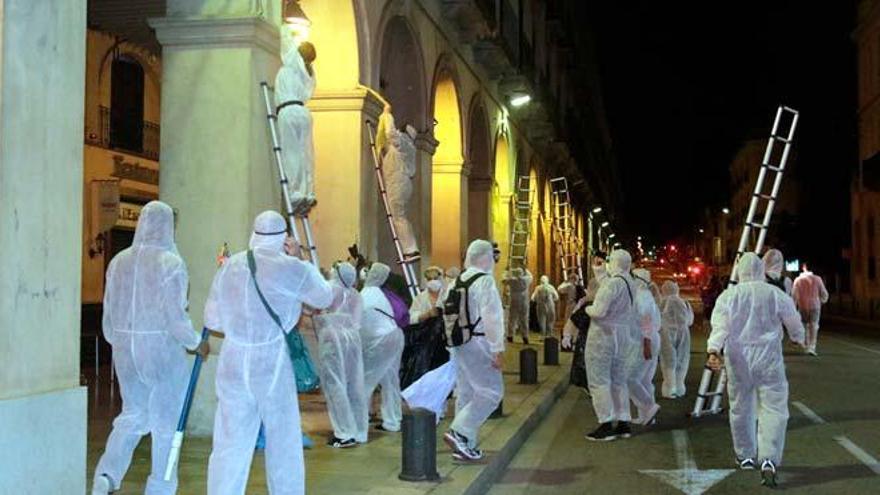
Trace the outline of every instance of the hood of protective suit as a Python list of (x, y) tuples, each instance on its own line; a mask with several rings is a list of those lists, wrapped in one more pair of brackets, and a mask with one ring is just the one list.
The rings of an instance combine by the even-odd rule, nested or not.
[(446, 271), (446, 277), (452, 279), (456, 279), (461, 273), (461, 269), (456, 266), (452, 266), (454, 267), (449, 267)]
[(493, 254), (493, 247), (490, 242), (483, 240), (477, 239), (470, 244), (467, 250), (465, 262), (465, 268), (474, 268), (483, 272), (488, 273), (493, 272), (495, 264)]
[(390, 273), (390, 268), (388, 265), (378, 262), (374, 262), (367, 273), (364, 285), (366, 287), (380, 287), (385, 284)]
[(663, 297), (678, 296), (680, 290), (678, 284), (670, 280), (666, 280), (668, 281), (664, 282), (661, 288), (661, 293)]
[(540, 277), (540, 283), (543, 285), (548, 285), (549, 283), (549, 277), (545, 275)]
[(763, 261), (766, 274), (770, 275), (776, 278), (780, 277), (784, 268), (784, 257), (782, 252), (776, 249), (769, 249), (763, 257)]
[(174, 241), (173, 210), (170, 206), (163, 202), (159, 201), (152, 201), (143, 207), (138, 222), (133, 242), (133, 245), (138, 247), (145, 246), (154, 247), (176, 252), (176, 247)]
[(739, 282), (747, 282), (761, 280), (762, 282), (765, 278), (764, 263), (755, 253), (745, 253), (738, 262), (736, 268)]
[(630, 253), (625, 250), (619, 249), (612, 252), (609, 257), (608, 266), (607, 270), (609, 275), (613, 276), (630, 272), (632, 262)]
[(650, 272), (646, 269), (642, 268), (638, 268), (633, 270), (633, 275), (638, 278), (647, 283), (650, 284), (651, 280), (651, 276)]
[(253, 231), (249, 244), (250, 249), (264, 249), (278, 252), (282, 252), (287, 233), (287, 227), (286, 222), (280, 214), (274, 211), (269, 210), (261, 213), (255, 218)]
[(331, 281), (336, 281), (346, 288), (353, 288), (356, 281), (356, 270), (353, 265), (347, 262), (340, 262), (335, 265), (331, 272), (330, 277)]

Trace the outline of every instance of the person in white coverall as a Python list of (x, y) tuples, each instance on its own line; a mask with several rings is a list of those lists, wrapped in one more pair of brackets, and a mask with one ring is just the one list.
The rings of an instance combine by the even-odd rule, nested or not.
[(653, 384), (653, 380), (657, 367), (660, 344), (660, 313), (651, 290), (651, 276), (648, 270), (640, 268), (633, 270), (632, 274), (635, 280), (636, 291), (635, 300), (638, 317), (638, 323), (633, 331), (632, 338), (636, 345), (632, 346), (628, 360), (630, 370), (628, 387), (631, 400), (635, 406), (638, 413), (637, 417), (633, 422), (637, 424), (648, 425), (652, 423), (660, 409), (655, 399), (655, 388)]
[(540, 330), (545, 337), (549, 335), (553, 332), (556, 319), (556, 307), (560, 299), (556, 290), (550, 282), (548, 277), (545, 275), (540, 278), (540, 283), (535, 289), (531, 297), (531, 301), (535, 303), (538, 323)]
[(730, 409), (729, 418), (735, 452), (741, 468), (754, 470), (757, 460), (761, 460), (762, 483), (772, 486), (776, 484), (776, 469), (781, 464), (788, 417), (788, 386), (783, 359), (783, 324), (794, 343), (803, 346), (805, 331), (792, 299), (781, 291), (765, 282), (764, 266), (760, 258), (753, 253), (745, 253), (736, 266), (738, 283), (725, 290), (718, 298), (711, 317), (712, 330), (707, 345), (709, 358), (707, 365), (717, 372), (723, 365), (727, 372)]
[(494, 264), (492, 244), (484, 240), (474, 240), (467, 249), (465, 269), (460, 278), (465, 282), (476, 276), (480, 277), (469, 287), (467, 301), (471, 322), (476, 324), (474, 330), (475, 336), (469, 341), (460, 346), (451, 348), (451, 357), (457, 367), (455, 419), (444, 436), (444, 440), (453, 450), (453, 456), (463, 461), (476, 461), (484, 456), (478, 447), (479, 431), (481, 427), (502, 401), (504, 392), (502, 372), (503, 354), (505, 349), (502, 304), (493, 276)]
[(507, 339), (510, 343), (518, 330), (522, 338), (524, 343), (528, 345), (529, 327), (529, 289), (533, 282), (532, 274), (527, 270), (520, 268), (514, 268), (507, 274), (503, 280), (509, 291), (509, 317), (507, 335)]
[(186, 391), (189, 372), (186, 350), (198, 349), (204, 357), (208, 351), (208, 342), (200, 343), (200, 337), (193, 329), (187, 310), (188, 277), (186, 267), (178, 253), (174, 241), (172, 209), (165, 203), (153, 200), (142, 209), (132, 245), (115, 256), (107, 269), (103, 311), (103, 334), (113, 348), (113, 359), (123, 403), (121, 412), (115, 419), (105, 450), (96, 467), (92, 493), (102, 495), (119, 489), (132, 459), (132, 454), (144, 435), (150, 434), (152, 467), (145, 489), (146, 494), (175, 494), (178, 484), (176, 469), (170, 481), (164, 481), (167, 459)]
[(690, 328), (694, 320), (694, 313), (689, 303), (680, 297), (678, 284), (670, 280), (662, 284), (661, 333), (660, 366), (663, 377), (661, 392), (662, 397), (669, 399), (684, 397), (686, 393), (686, 386), (685, 382), (690, 360)]
[(274, 91), (277, 118), (278, 138), (280, 142), (282, 166), (289, 182), (288, 187), (291, 194), (291, 203), (296, 211), (305, 212), (316, 204), (314, 188), (314, 155), (312, 117), (306, 105), (313, 95), (316, 82), (312, 63), (315, 59), (315, 48), (310, 42), (298, 44), (287, 27), (282, 27), (282, 65), (276, 76)]
[(410, 316), (410, 324), (415, 324), (423, 322), (434, 317), (440, 316), (440, 311), (438, 307), (440, 296), (445, 286), (443, 274), (443, 270), (436, 266), (432, 266), (425, 270), (424, 275), (426, 282), (426, 290), (419, 293), (417, 297), (413, 299), (409, 312)]
[(381, 385), (381, 411), (382, 423), (379, 430), (395, 432), (400, 430), (402, 418), (402, 405), (399, 372), (405, 341), (404, 335), (396, 323), (391, 305), (381, 288), (385, 283), (390, 273), (390, 269), (386, 264), (376, 262), (372, 264), (366, 276), (364, 287), (361, 292), (364, 304), (364, 314), (361, 332), (363, 351), (365, 391), (368, 403), (377, 387)]
[(338, 262), (330, 269), (330, 282), (333, 292), (333, 302), (327, 310), (314, 316), (314, 324), (318, 334), (319, 373), (322, 391), (325, 397), (329, 416), (333, 430), (333, 437), (328, 441), (328, 445), (335, 448), (348, 448), (367, 441), (369, 410), (364, 388), (364, 367), (360, 332), (363, 313), (363, 304), (361, 296), (355, 288), (357, 270), (348, 262)]
[[(213, 447), (208, 466), (208, 495), (240, 495), (245, 493), (257, 436), (262, 422), (266, 439), (265, 458), (268, 487), (271, 494), (301, 494), (305, 492), (305, 473), (299, 410), (294, 372), (284, 335), (294, 329), (300, 319), (303, 304), (319, 310), (325, 308), (333, 301), (333, 290), (315, 267), (288, 254), (296, 250), (291, 240), (286, 242), (286, 221), (278, 212), (266, 211), (256, 217), (248, 251), (237, 253), (227, 260), (214, 278), (204, 310), (205, 327), (225, 335), (216, 374), (217, 407), (213, 433)], [(255, 266), (254, 272), (248, 267), (251, 255)]]
[(558, 294), (561, 298), (564, 305), (563, 314), (563, 318), (569, 318), (574, 310), (577, 303), (577, 286), (579, 282), (578, 274), (573, 273), (568, 276), (567, 280), (560, 284), (557, 290)]
[(801, 315), (802, 321), (806, 329), (806, 352), (813, 356), (817, 356), (816, 348), (821, 314), (821, 306), (828, 301), (829, 295), (821, 278), (810, 271), (805, 263), (802, 272), (793, 283), (792, 296)]
[(781, 289), (787, 294), (791, 295), (793, 284), (791, 279), (784, 275), (785, 266), (784, 256), (782, 252), (776, 249), (770, 249), (763, 255), (763, 261), (765, 268), (765, 276), (767, 282)]
[(390, 105), (386, 105), (380, 117), (377, 132), (377, 144), (380, 154), (384, 151), (381, 167), (390, 211), (394, 225), (405, 259), (412, 262), (419, 257), (418, 246), (413, 228), (406, 215), (407, 205), (413, 193), (413, 178), (416, 173), (416, 154), (415, 141), (418, 132), (410, 125), (406, 125), (404, 130), (397, 130)]
[(590, 441), (608, 441), (631, 436), (628, 383), (625, 362), (627, 353), (632, 345), (632, 329), (638, 325), (635, 304), (635, 284), (630, 274), (631, 256), (626, 250), (616, 250), (610, 253), (607, 270), (608, 276), (600, 284), (593, 303), (585, 309), (591, 320), (586, 343), (585, 358), (589, 388), (595, 413), (600, 424), (598, 428), (586, 436)]

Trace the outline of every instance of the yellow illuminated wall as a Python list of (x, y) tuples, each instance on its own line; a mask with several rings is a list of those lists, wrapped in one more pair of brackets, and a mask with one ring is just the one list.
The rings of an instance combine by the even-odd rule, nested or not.
[(532, 167), (529, 174), (530, 179), (531, 197), (532, 201), (530, 215), (530, 223), (529, 227), (530, 231), (529, 243), (527, 261), (528, 266), (537, 279), (541, 274), (538, 261), (539, 253), (539, 240), (538, 235), (539, 225), (539, 215), (540, 211), (537, 191), (539, 186), (537, 172), (536, 168)]
[(464, 244), (466, 221), (462, 218), (467, 210), (466, 178), (462, 172), (463, 162), (461, 132), (461, 120), (458, 95), (452, 78), (448, 75), (443, 75), (436, 84), (434, 102), (434, 118), (437, 122), (434, 131), (434, 136), (439, 142), (433, 158), (432, 173), (431, 253), (432, 263), (442, 266), (460, 265), (466, 248)]
[(543, 186), (543, 207), (542, 211), (543, 215), (542, 229), (544, 236), (543, 256), (544, 262), (544, 271), (549, 277), (557, 283), (562, 282), (555, 268), (554, 257), (556, 252), (552, 226), (553, 218), (552, 196), (551, 191), (550, 181), (545, 178)]
[(494, 180), (492, 192), (492, 232), (493, 240), (498, 242), (502, 258), (502, 262), (496, 265), (496, 275), (500, 275), (507, 266), (510, 246), (511, 212), (512, 183), (510, 161), (510, 151), (506, 137), (502, 133), (496, 141), (495, 156)]

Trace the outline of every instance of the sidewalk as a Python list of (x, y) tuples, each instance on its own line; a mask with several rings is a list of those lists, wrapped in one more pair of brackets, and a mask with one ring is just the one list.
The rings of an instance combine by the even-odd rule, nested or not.
[[(437, 466), (441, 482), (405, 482), (398, 479), (401, 466), (401, 434), (370, 431), (370, 443), (352, 449), (338, 450), (323, 445), (331, 432), (322, 394), (300, 397), (304, 428), (317, 445), (306, 453), (307, 494), (417, 495), (422, 494), (480, 494), (485, 492), (548, 412), (567, 387), (571, 358), (571, 353), (560, 353), (560, 366), (538, 366), (539, 385), (519, 385), (519, 351), (526, 346), (512, 343), (505, 355), (505, 392), (502, 418), (490, 420), (481, 431), (481, 447), (487, 455), (483, 464), (465, 465), (453, 462), (450, 451), (441, 438), (451, 419), (447, 417), (437, 428)], [(179, 495), (204, 494), (206, 489), (207, 462), (211, 444), (210, 438), (186, 438), (181, 456)], [(143, 493), (144, 484), (149, 471), (149, 440), (145, 439), (136, 451), (127, 479), (118, 495)], [(90, 411), (88, 471), (88, 480), (104, 445), (112, 417), (99, 411)], [(267, 494), (263, 452), (257, 452), (254, 457), (247, 494)], [(543, 345), (531, 345), (538, 353), (538, 362), (543, 363)], [(450, 417), (454, 402), (449, 401)]]

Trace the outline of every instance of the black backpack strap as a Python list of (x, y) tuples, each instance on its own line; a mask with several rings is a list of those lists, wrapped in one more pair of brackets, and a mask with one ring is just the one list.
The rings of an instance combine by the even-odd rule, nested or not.
[(264, 307), (272, 319), (283, 332), (285, 331), (281, 323), (280, 317), (278, 315), (272, 308), (264, 296), (257, 282), (256, 275), (256, 264), (253, 250), (247, 250), (247, 258), (249, 270), (258, 296)]
[(620, 275), (616, 275), (613, 277), (618, 278), (620, 278), (625, 284), (632, 305), (633, 303), (634, 305), (634, 300), (632, 292), (628, 282), (627, 282), (625, 278)]
[(378, 308), (372, 308), (376, 311), (386, 316), (396, 322), (396, 320), (394, 316), (389, 314), (386, 312)]
[[(481, 316), (476, 322), (471, 323), (471, 318), (469, 306), (469, 291), (471, 286), (479, 279), (487, 275), (486, 273), (477, 273), (468, 280), (464, 281), (461, 274), (456, 281), (455, 289), (464, 289), (464, 299), (465, 315), (467, 322), (467, 327), (472, 331), (481, 322), (482, 318)], [(471, 335), (477, 335), (479, 334), (473, 333)]]

